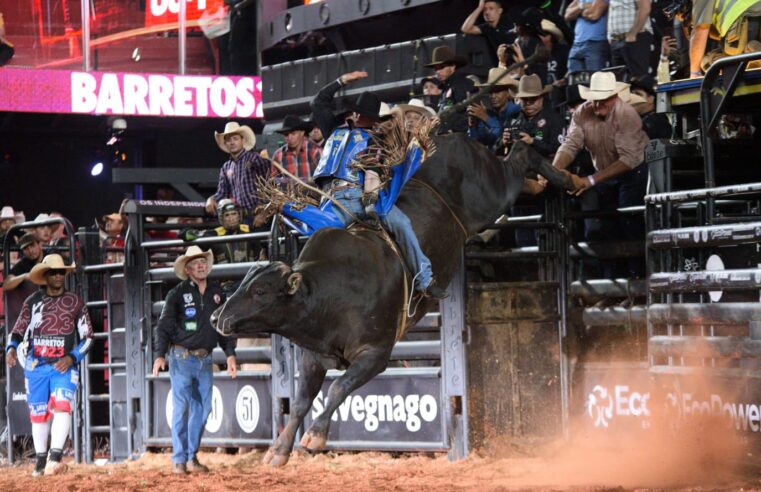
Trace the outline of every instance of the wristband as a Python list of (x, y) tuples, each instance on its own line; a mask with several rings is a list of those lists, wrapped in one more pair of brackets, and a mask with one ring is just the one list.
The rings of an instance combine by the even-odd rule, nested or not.
[(11, 349), (17, 350), (18, 348), (18, 343), (15, 341), (11, 341), (6, 347), (5, 351), (7, 352)]
[(669, 61), (668, 56), (665, 56), (661, 55), (660, 57), (660, 61), (663, 62), (667, 62)]
[(701, 76), (703, 75), (701, 71), (691, 71), (690, 74), (693, 75), (697, 75)]
[(589, 181), (591, 186), (595, 186), (596, 183), (594, 178), (593, 175), (592, 175), (587, 176), (587, 177)]
[(73, 365), (78, 364), (78, 359), (73, 352), (65, 355), (71, 357), (73, 361)]

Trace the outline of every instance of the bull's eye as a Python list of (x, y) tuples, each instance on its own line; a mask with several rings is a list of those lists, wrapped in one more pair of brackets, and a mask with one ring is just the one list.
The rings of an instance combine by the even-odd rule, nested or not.
[(265, 291), (263, 289), (259, 288), (258, 288), (256, 289), (255, 290), (255, 294), (259, 296), (260, 296), (264, 295)]

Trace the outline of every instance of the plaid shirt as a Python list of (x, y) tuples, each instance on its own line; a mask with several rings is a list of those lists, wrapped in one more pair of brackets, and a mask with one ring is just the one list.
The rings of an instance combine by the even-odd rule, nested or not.
[[(316, 144), (305, 138), (298, 153), (288, 150), (287, 144), (279, 148), (273, 156), (273, 160), (281, 164), (290, 173), (306, 181), (310, 181), (313, 173), (318, 164), (321, 157), (322, 149)], [(272, 171), (272, 176), (277, 176), (281, 173), (273, 166)]]
[[(637, 13), (637, 0), (610, 0), (608, 10), (608, 22), (607, 27), (608, 39), (612, 41), (622, 39), (625, 34), (628, 33), (635, 22)], [(641, 31), (653, 32), (650, 19), (648, 16)]]
[(214, 197), (218, 202), (224, 198), (230, 198), (241, 208), (252, 214), (259, 201), (256, 195), (258, 176), (268, 180), (271, 166), (270, 161), (262, 157), (254, 149), (245, 150), (239, 155), (237, 160), (231, 158), (223, 164), (220, 170), (218, 186)]

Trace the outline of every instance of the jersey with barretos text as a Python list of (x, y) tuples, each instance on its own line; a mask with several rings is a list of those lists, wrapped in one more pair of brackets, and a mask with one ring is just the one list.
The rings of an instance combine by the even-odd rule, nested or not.
[(93, 331), (91, 321), (83, 299), (75, 293), (67, 292), (55, 297), (48, 295), (43, 289), (26, 298), (20, 314), (13, 328), (9, 345), (15, 346), (20, 357), (26, 359), (23, 367), (28, 368), (31, 361), (32, 366), (45, 363), (52, 363), (69, 354), (77, 364), (82, 360), (92, 344)]

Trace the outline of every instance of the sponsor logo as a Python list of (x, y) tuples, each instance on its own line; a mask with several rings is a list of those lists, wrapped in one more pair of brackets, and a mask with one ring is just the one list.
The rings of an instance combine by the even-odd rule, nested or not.
[[(381, 423), (404, 423), (406, 428), (410, 432), (416, 432), (420, 430), (423, 422), (432, 422), (438, 417), (438, 403), (435, 397), (429, 394), (410, 394), (408, 395), (351, 395), (345, 399), (332, 415), (332, 421), (346, 422), (351, 421), (363, 424), (366, 432), (374, 432), (378, 430)], [(321, 390), (313, 402), (312, 411), (313, 420), (325, 411), (326, 399)]]
[(189, 304), (193, 302), (193, 297), (191, 293), (187, 293), (183, 294), (183, 299), (186, 304)]
[(221, 296), (218, 294), (214, 294), (213, 299), (216, 305), (221, 303)]
[[(606, 386), (595, 385), (587, 398), (586, 406), (587, 414), (593, 421), (593, 426), (607, 428), (614, 417), (625, 417), (646, 418), (650, 416), (648, 405), (650, 398), (650, 392), (643, 393), (632, 391), (628, 385), (615, 385), (612, 394)], [(642, 424), (643, 428), (650, 426), (645, 419)]]
[(717, 229), (719, 230), (714, 230), (710, 231), (710, 238), (711, 240), (722, 239), (727, 239), (731, 237), (732, 237), (732, 231), (729, 229)]
[(237, 396), (235, 409), (237, 422), (244, 433), (252, 433), (256, 428), (259, 420), (260, 410), (258, 396), (254, 388), (250, 385), (246, 385), (240, 389)]
[(761, 432), (761, 405), (754, 403), (724, 401), (720, 395), (712, 394), (707, 399), (702, 400), (690, 393), (683, 393), (679, 394), (669, 393), (667, 397), (667, 401), (680, 419), (685, 419), (697, 416), (707, 416), (722, 417), (727, 420), (727, 427), (744, 432)]
[(27, 397), (26, 393), (20, 392), (13, 392), (12, 397), (12, 401), (27, 401)]
[(197, 312), (195, 308), (193, 307), (189, 307), (185, 309), (184, 313), (186, 318), (191, 318), (195, 317)]

